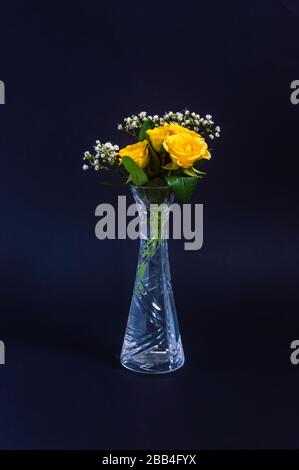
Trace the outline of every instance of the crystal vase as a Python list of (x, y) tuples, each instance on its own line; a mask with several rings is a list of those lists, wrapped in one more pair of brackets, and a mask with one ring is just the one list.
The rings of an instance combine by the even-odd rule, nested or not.
[(184, 355), (178, 323), (171, 281), (168, 253), (167, 235), (168, 231), (169, 208), (173, 200), (173, 196), (168, 187), (141, 187), (131, 186), (134, 198), (138, 208), (139, 216), (140, 244), (136, 277), (121, 355), (121, 364), (130, 370), (147, 373), (170, 373), (183, 366), (184, 362)]

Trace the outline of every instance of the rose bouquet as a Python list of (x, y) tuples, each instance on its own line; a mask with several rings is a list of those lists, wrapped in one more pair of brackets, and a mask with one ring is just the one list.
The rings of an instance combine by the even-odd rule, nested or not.
[(118, 125), (118, 129), (131, 135), (137, 141), (121, 149), (117, 145), (113, 145), (109, 142), (103, 143), (96, 140), (95, 153), (85, 152), (83, 170), (93, 169), (97, 171), (102, 170), (117, 170), (124, 180), (119, 184), (131, 184), (137, 186), (143, 186), (156, 187), (167, 186), (181, 201), (186, 202), (196, 189), (199, 180), (203, 178), (202, 163), (211, 158), (211, 148), (209, 148), (208, 142), (220, 137), (220, 127), (215, 125), (210, 114), (203, 117), (186, 109), (184, 112), (168, 112), (161, 117), (157, 115), (151, 116), (144, 112), (127, 117)]
[[(118, 129), (126, 132), (135, 138), (135, 142), (121, 149), (109, 142), (103, 143), (97, 140), (94, 153), (85, 152), (83, 170), (116, 170), (123, 177), (122, 184), (130, 185), (135, 200), (138, 205), (139, 218), (145, 220), (145, 231), (141, 230), (140, 245), (134, 290), (121, 355), (121, 362), (124, 367), (134, 371), (150, 373), (162, 373), (171, 372), (181, 367), (184, 363), (184, 356), (171, 283), (167, 241), (167, 221), (174, 194), (184, 203), (191, 197), (204, 173), (201, 164), (212, 157), (208, 142), (220, 136), (220, 127), (215, 125), (211, 115), (202, 116), (187, 110), (182, 113), (169, 112), (161, 117), (157, 115), (151, 116), (144, 112), (127, 117), (118, 125)], [(158, 206), (158, 210), (152, 213), (153, 206)]]

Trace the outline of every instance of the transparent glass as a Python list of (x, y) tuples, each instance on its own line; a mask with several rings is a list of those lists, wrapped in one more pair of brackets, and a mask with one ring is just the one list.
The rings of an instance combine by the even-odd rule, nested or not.
[[(184, 362), (184, 355), (177, 317), (171, 281), (168, 253), (167, 237), (169, 208), (173, 200), (173, 196), (168, 187), (139, 187), (131, 186), (135, 201), (139, 209), (139, 219), (143, 213), (143, 224), (135, 283), (123, 345), (121, 355), (121, 364), (131, 370), (146, 373), (168, 373), (174, 371), (183, 366)], [(151, 204), (163, 204), (163, 218), (159, 211), (153, 216), (150, 210)], [(153, 230), (154, 222), (157, 230)]]

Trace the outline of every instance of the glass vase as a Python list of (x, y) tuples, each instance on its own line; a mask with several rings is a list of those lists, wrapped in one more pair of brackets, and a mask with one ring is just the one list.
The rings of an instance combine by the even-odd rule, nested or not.
[(121, 364), (128, 369), (139, 372), (148, 373), (171, 373), (184, 365), (184, 355), (177, 317), (171, 281), (168, 253), (167, 235), (168, 231), (169, 208), (173, 201), (173, 196), (168, 187), (142, 187), (130, 186), (138, 208), (139, 216), (140, 245), (135, 283), (122, 350), (121, 355)]

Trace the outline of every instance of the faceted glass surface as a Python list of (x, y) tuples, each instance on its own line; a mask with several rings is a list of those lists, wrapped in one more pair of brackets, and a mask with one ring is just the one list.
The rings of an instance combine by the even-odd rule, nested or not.
[[(164, 373), (171, 372), (181, 367), (184, 363), (184, 357), (171, 282), (168, 253), (167, 238), (164, 238), (167, 230), (169, 207), (174, 197), (166, 186), (157, 188), (132, 186), (132, 191), (136, 202), (139, 206), (139, 213), (143, 215), (142, 233), (144, 238), (140, 240), (140, 245), (136, 278), (121, 355), (121, 362), (124, 367), (135, 371), (147, 373)], [(155, 216), (150, 210), (151, 204), (163, 204), (163, 217), (158, 209)], [(156, 232), (152, 229), (156, 222)], [(150, 236), (154, 233), (154, 237)]]

